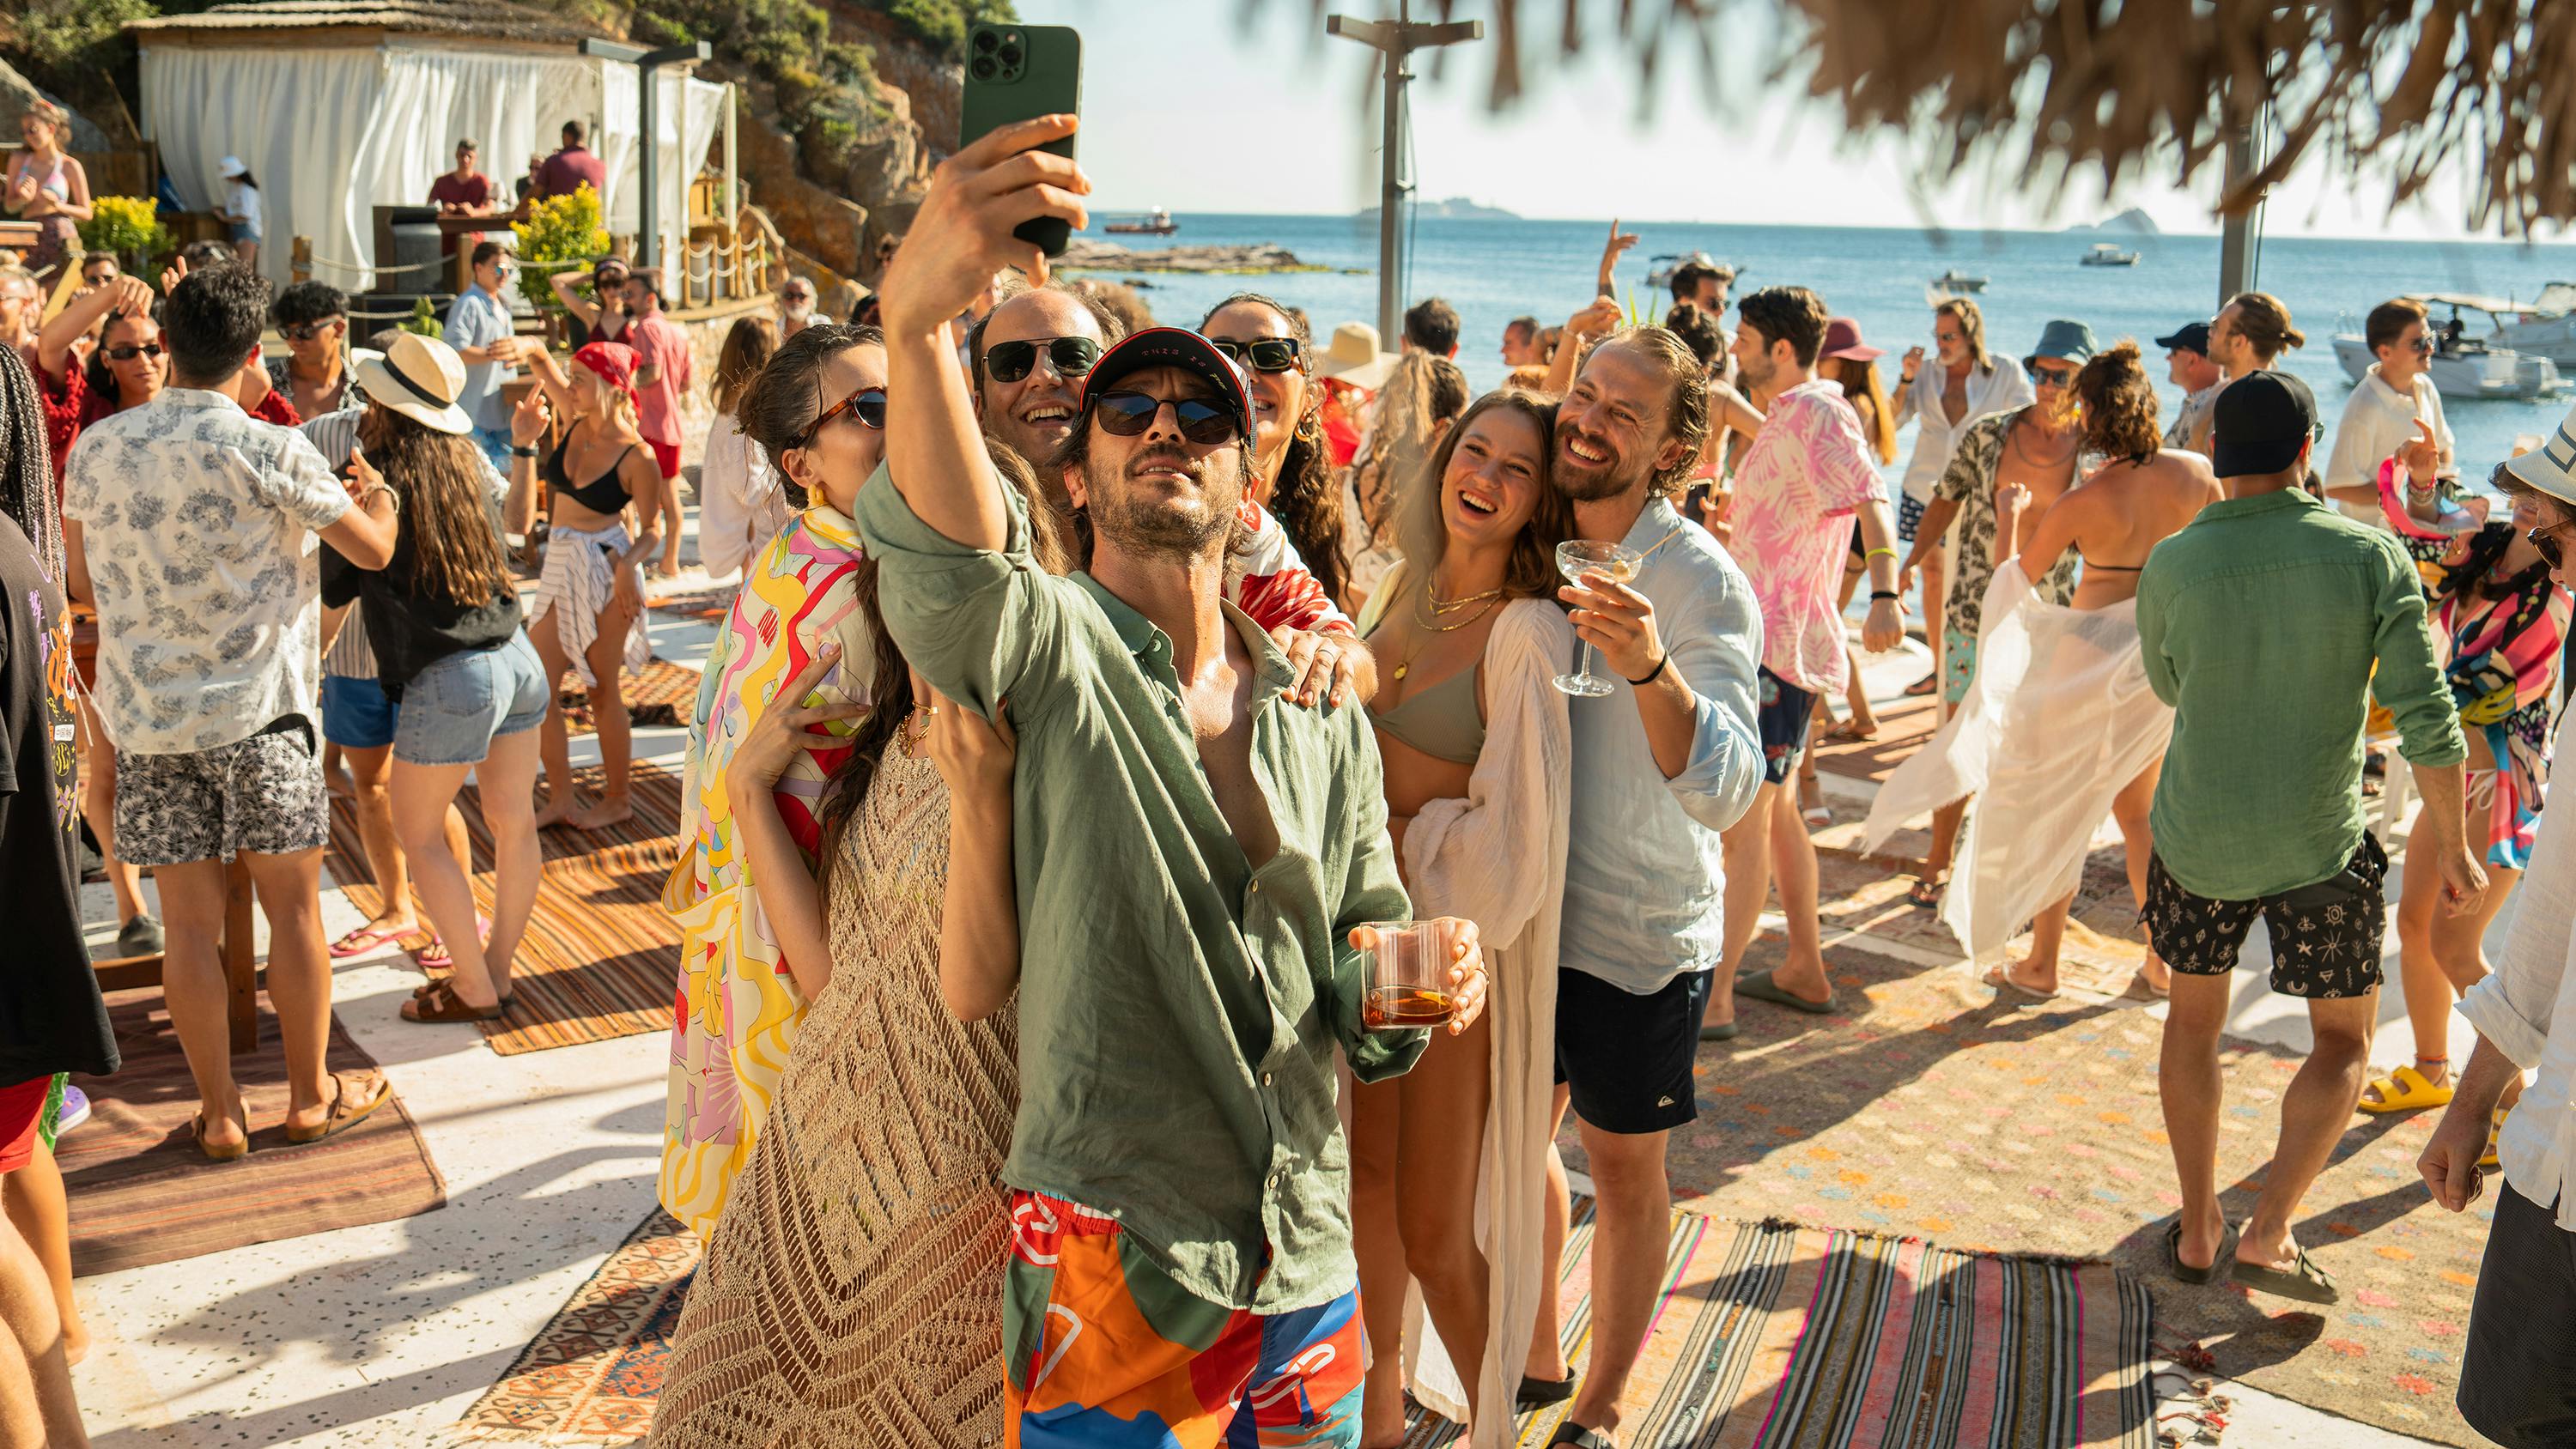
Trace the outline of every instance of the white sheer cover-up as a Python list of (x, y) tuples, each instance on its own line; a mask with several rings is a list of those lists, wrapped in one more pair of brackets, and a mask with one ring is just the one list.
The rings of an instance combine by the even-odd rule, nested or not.
[[(1484, 655), (1484, 692), (1490, 717), (1466, 798), (1431, 801), (1408, 826), (1402, 855), (1417, 916), (1456, 916), (1477, 922), (1489, 980), (1490, 1092), (1475, 1201), (1473, 1230), (1488, 1267), (1490, 1309), (1479, 1396), (1487, 1410), (1468, 1441), (1478, 1449), (1496, 1449), (1514, 1442), (1512, 1405), (1543, 1292), (1553, 1290), (1556, 1274), (1542, 1260), (1544, 1171), (1551, 1135), (1555, 993), (1570, 810), (1571, 743), (1568, 698), (1551, 683), (1576, 642), (1563, 611), (1549, 601), (1520, 599), (1499, 613)], [(1419, 1287), (1409, 1287), (1405, 1331), (1406, 1379), (1424, 1406), (1455, 1421), (1467, 1420), (1465, 1387), (1424, 1314)], [(1391, 576), (1383, 592), (1397, 598), (1403, 581)]]
[(1985, 597), (1975, 675), (1967, 697), (1925, 746), (1895, 770), (1877, 793), (1863, 831), (1863, 850), (1875, 851), (1905, 823), (1970, 794), (1979, 797), (1966, 822), (1940, 916), (1975, 962), (1991, 959), (2046, 906), (2076, 888), (2092, 838), (2118, 793), (2166, 751), (2175, 711), (2155, 697), (2145, 675), (2133, 600), (2091, 611), (2050, 604), (2038, 597), (2016, 561), (1999, 568)]

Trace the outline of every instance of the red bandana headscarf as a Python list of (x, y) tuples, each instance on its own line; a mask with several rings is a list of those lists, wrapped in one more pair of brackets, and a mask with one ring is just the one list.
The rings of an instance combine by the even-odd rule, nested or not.
[(633, 375), (638, 363), (638, 353), (624, 342), (589, 342), (573, 353), (574, 360), (626, 395), (631, 402), (638, 401)]

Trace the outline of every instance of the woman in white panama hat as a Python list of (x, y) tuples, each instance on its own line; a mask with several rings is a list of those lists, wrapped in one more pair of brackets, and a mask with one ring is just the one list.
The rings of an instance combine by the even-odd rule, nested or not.
[[(507, 487), (476, 445), (472, 421), (456, 401), (465, 386), (464, 364), (445, 342), (404, 333), (383, 357), (361, 360), (355, 378), (368, 399), (351, 465), (363, 474), (380, 471), (400, 507), (395, 553), (382, 571), (353, 573), (335, 585), (338, 605), (355, 596), (386, 694), (397, 706), (390, 784), (393, 824), (411, 862), (414, 885), (453, 961), (452, 975), (423, 988), (402, 1010), (406, 1021), (437, 1023), (496, 1018), (508, 1004), (510, 960), (532, 913), (541, 861), (531, 802), (548, 685), (526, 633), (500, 527)], [(444, 843), (444, 820), (469, 771), (476, 772), (483, 816), (495, 845), (490, 937), (483, 936), (469, 880)]]

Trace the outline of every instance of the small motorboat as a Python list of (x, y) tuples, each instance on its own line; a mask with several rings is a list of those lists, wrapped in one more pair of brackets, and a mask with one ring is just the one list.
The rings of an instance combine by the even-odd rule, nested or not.
[(1953, 296), (1981, 293), (1988, 287), (1989, 277), (1979, 275), (1975, 276), (1965, 274), (1954, 267), (1943, 274), (1932, 279), (1930, 285), (1941, 292)]
[(1683, 266), (1694, 262), (1712, 266), (1724, 266), (1702, 250), (1685, 254), (1658, 254), (1649, 258), (1649, 269), (1646, 282), (1650, 288), (1669, 289), (1672, 277)]
[[(2492, 298), (2462, 294), (2407, 294), (2410, 300), (2451, 309), (2447, 320), (2428, 329), (2436, 345), (2425, 372), (2442, 397), (2463, 399), (2529, 399), (2549, 397), (2566, 385), (2551, 359), (2495, 344), (2495, 332), (2486, 337), (2468, 337), (2462, 312), (2484, 312), (2492, 323), (2501, 323), (2503, 309), (2513, 306)], [(2354, 383), (2361, 383), (2376, 360), (2360, 333), (2340, 332), (2332, 339), (2337, 359)]]
[(2118, 266), (2136, 266), (2140, 261), (2140, 253), (2124, 249), (2113, 243), (2096, 243), (2080, 260), (2080, 265), (2101, 267)]
[(1172, 235), (1177, 231), (1177, 226), (1168, 210), (1157, 207), (1144, 216), (1107, 223), (1103, 230), (1113, 234)]
[(2528, 355), (2543, 356), (2562, 369), (2576, 367), (2576, 283), (2552, 282), (2546, 285), (2533, 303), (2525, 304), (2510, 303), (2494, 311), (2499, 324), (2488, 342)]

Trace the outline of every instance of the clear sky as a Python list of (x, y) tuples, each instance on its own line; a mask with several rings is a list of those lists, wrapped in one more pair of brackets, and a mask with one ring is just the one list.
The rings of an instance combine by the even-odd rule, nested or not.
[[(2213, 231), (2214, 168), (2189, 192), (2176, 185), (2133, 186), (2105, 199), (2097, 178), (2077, 181), (2053, 212), (2046, 196), (1976, 181), (1928, 194), (1909, 171), (1904, 137), (1847, 138), (1836, 110), (1804, 99), (1800, 86), (1765, 81), (1761, 63), (1774, 48), (1757, 6), (1735, 6), (1720, 32), (1717, 85), (1708, 86), (1695, 46), (1664, 60), (1651, 130), (1637, 122), (1638, 70), (1609, 27), (1614, 5), (1592, 0), (1599, 30), (1571, 70), (1555, 59), (1555, 0), (1524, 0), (1521, 11), (1541, 22), (1526, 44), (1549, 53), (1525, 68), (1527, 92), (1514, 110), (1497, 115), (1483, 105), (1490, 60), (1472, 43), (1412, 86), (1416, 173), (1422, 197), (1464, 196), (1534, 217), (1847, 225), (2055, 228), (2141, 206), (2167, 231)], [(1324, 34), (1311, 0), (1015, 0), (1023, 22), (1074, 25), (1084, 32), (1084, 133), (1078, 145), (1100, 208), (1295, 213), (1347, 212), (1377, 199), (1374, 51)], [(2311, 161), (2276, 194), (2265, 221), (2271, 233), (2435, 239), (2463, 237), (2456, 182), (2435, 186), (2432, 201), (2390, 218), (2384, 181), (2350, 184)], [(1328, 10), (1373, 19), (1394, 0), (1334, 0)], [(1459, 18), (1489, 18), (1485, 0), (1459, 0)], [(1226, 133), (1226, 118), (1261, 119), (1261, 132)]]

